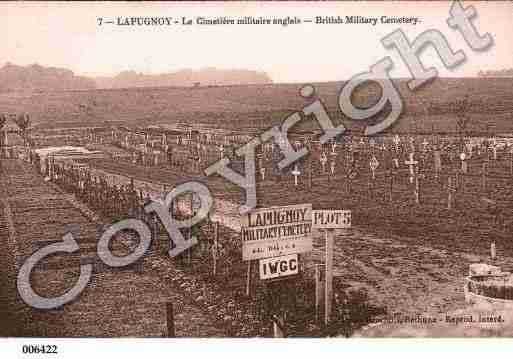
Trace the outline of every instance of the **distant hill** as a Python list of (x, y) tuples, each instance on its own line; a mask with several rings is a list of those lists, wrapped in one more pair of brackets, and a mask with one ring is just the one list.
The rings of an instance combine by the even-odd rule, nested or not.
[(98, 77), (94, 79), (98, 88), (108, 89), (113, 88), (153, 87), (179, 87), (202, 86), (219, 86), (234, 85), (257, 84), (268, 84), (273, 82), (265, 72), (259, 72), (247, 70), (224, 70), (212, 68), (197, 70), (186, 69), (171, 73), (167, 73), (152, 75), (137, 73), (134, 71), (129, 71), (123, 72), (114, 77)]
[(199, 87), (237, 85), (258, 84), (269, 84), (273, 82), (266, 73), (241, 69), (237, 70), (224, 70), (213, 68), (208, 68), (197, 70), (184, 69), (176, 72), (150, 75), (128, 71), (123, 72), (113, 77), (99, 77), (93, 78), (75, 75), (72, 71), (62, 68), (46, 67), (36, 64), (25, 67), (7, 63), (0, 70), (0, 93), (13, 92), (35, 92), (73, 90), (110, 89), (150, 87)]
[(479, 77), (506, 77), (513, 78), (513, 69), (503, 69), (495, 71), (490, 70), (486, 71), (479, 71), (478, 74)]
[(71, 71), (66, 69), (51, 67), (44, 67), (37, 64), (31, 65), (25, 67), (15, 65), (7, 62), (0, 70), (0, 93), (11, 92), (39, 92), (49, 90), (90, 90), (96, 87), (94, 81), (85, 77), (77, 76)]

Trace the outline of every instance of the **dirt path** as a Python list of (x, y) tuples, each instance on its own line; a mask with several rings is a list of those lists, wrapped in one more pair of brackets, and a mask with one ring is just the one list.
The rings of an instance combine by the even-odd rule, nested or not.
[[(145, 258), (139, 263), (126, 268), (114, 269), (106, 267), (96, 256), (96, 245), (102, 225), (86, 215), (73, 197), (64, 194), (51, 184), (44, 181), (27, 163), (11, 160), (4, 160), (0, 186), (2, 202), (2, 210), (0, 231), (2, 244), (8, 250), (0, 254), (1, 263), (7, 271), (2, 271), (1, 282), (6, 284), (7, 290), (1, 292), (2, 313), (9, 313), (9, 320), (1, 324), (1, 335), (34, 336), (98, 336), (102, 337), (135, 336), (161, 337), (167, 334), (166, 311), (165, 302), (174, 303), (176, 335), (187, 337), (216, 337), (225, 335), (223, 328), (197, 304), (191, 302), (176, 289), (165, 273), (151, 266), (152, 256)], [(59, 240), (66, 232), (72, 232), (81, 249), (78, 254), (57, 254), (46, 259), (35, 267), (31, 282), (35, 291), (44, 296), (56, 296), (69, 289), (77, 281), (79, 263), (92, 263), (94, 268), (90, 284), (77, 299), (59, 309), (48, 311), (35, 310), (23, 303), (16, 293), (16, 276), (20, 264), (40, 247)], [(18, 262), (14, 252), (18, 251)]]

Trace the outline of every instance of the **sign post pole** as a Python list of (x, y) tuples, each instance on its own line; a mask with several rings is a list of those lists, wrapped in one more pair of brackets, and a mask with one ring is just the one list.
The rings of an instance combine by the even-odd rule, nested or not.
[(325, 232), (326, 254), (325, 261), (325, 281), (325, 325), (329, 324), (331, 317), (332, 298), (333, 292), (332, 294), (333, 268), (333, 234), (326, 229)]
[(251, 277), (251, 265), (252, 261), (250, 259), (248, 262), (247, 272), (246, 285), (246, 296), (249, 297), (250, 295)]

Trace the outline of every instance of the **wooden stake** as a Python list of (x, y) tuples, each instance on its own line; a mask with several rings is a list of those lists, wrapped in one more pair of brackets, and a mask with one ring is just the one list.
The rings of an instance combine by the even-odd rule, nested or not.
[(285, 323), (283, 317), (273, 316), (273, 334), (274, 338), (283, 338), (285, 337), (284, 333)]
[(418, 167), (417, 167), (415, 175), (415, 203), (418, 204), (420, 203), (419, 193), (420, 189), (419, 180)]
[(322, 273), (321, 268), (322, 264), (319, 264), (315, 266), (315, 305), (316, 321), (319, 321), (320, 317), (320, 313), (321, 305), (323, 298), (322, 283), (321, 276), (322, 278)]
[(513, 150), (511, 150), (510, 155), (510, 176), (513, 177)]
[(389, 201), (392, 202), (393, 198), (393, 191), (394, 173), (392, 169), (390, 172), (390, 182), (389, 197)]
[(450, 177), (448, 177), (448, 207), (447, 207), (450, 211), (452, 208), (452, 200), (453, 202), (452, 194), (455, 190), (452, 186), (452, 178)]
[(329, 324), (331, 318), (332, 300), (333, 263), (333, 237), (332, 233), (325, 229), (325, 241), (326, 245), (325, 262), (325, 268), (326, 272), (325, 279), (326, 280), (325, 285), (325, 325)]
[(308, 177), (309, 188), (312, 188), (312, 166), (311, 162), (309, 162), (309, 166)]
[(156, 215), (155, 217), (154, 215), (153, 219), (154, 229), (154, 242), (157, 246), (160, 245), (159, 232), (159, 220)]
[(482, 165), (482, 190), (485, 191), (486, 191), (486, 177), (487, 165), (488, 164), (484, 163)]
[[(187, 255), (187, 265), (190, 266), (191, 264), (192, 258), (191, 253), (192, 247), (190, 247), (186, 249)], [(191, 240), (192, 236), (192, 228), (188, 228), (187, 231), (187, 236), (188, 240)]]
[(176, 337), (175, 336), (174, 314), (173, 309), (173, 305), (171, 302), (167, 302), (166, 304), (166, 308), (167, 328), (167, 337), (172, 338)]
[(216, 222), (214, 224), (214, 243), (212, 255), (213, 255), (213, 276), (216, 276), (217, 270), (217, 252), (218, 248), (219, 228), (219, 224), (220, 223)]

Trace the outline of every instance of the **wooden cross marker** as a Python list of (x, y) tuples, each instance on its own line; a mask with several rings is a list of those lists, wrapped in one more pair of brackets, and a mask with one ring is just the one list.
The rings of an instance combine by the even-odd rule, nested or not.
[(399, 149), (400, 141), (401, 141), (399, 136), (397, 135), (395, 135), (393, 141), (395, 146), (396, 152), (400, 150)]
[(323, 152), (320, 159), (321, 164), (323, 173), (325, 173), (325, 168), (327, 161), (327, 157), (325, 153)]
[(261, 179), (263, 182), (265, 179), (265, 171), (266, 171), (265, 167), (261, 167), (260, 169)]
[(369, 163), (372, 173), (372, 178), (374, 181), (375, 177), (375, 170), (379, 167), (379, 163), (375, 156), (372, 156), (372, 157)]
[(393, 198), (393, 185), (395, 174), (395, 173), (391, 168), (390, 170), (390, 180), (389, 197), (389, 201), (392, 202)]
[(297, 164), (295, 164), (294, 169), (292, 172), (293, 177), (294, 175), (295, 182), (295, 186), (298, 186), (298, 178), (301, 173), (298, 169)]
[(461, 172), (462, 174), (466, 174), (468, 171), (468, 165), (466, 159), (467, 159), (466, 156), (465, 152), (460, 154), (461, 166)]
[(473, 146), (471, 142), (470, 142), (466, 144), (466, 146), (468, 154), (468, 158), (471, 159), (473, 154)]
[(336, 155), (336, 151), (335, 150), (337, 146), (337, 142), (334, 141), (331, 143), (332, 155)]
[(415, 139), (412, 137), (410, 137), (410, 145), (412, 152), (415, 152)]
[(399, 159), (397, 158), (393, 158), (393, 163), (396, 169), (399, 169)]
[(447, 207), (450, 211), (452, 208), (452, 204), (453, 198), (452, 193), (455, 192), (456, 192), (456, 188), (453, 186), (452, 179), (450, 176), (448, 179), (448, 203)]
[(415, 175), (415, 166), (419, 165), (418, 164), (418, 161), (415, 161), (414, 158), (414, 154), (412, 151), (409, 155), (409, 160), (404, 162), (406, 163), (405, 164), (409, 166), (410, 174), (410, 183), (414, 183), (413, 182)]
[(438, 179), (440, 173), (442, 168), (441, 155), (441, 153), (439, 149), (438, 149), (434, 151), (434, 160), (435, 174), (435, 178)]
[(374, 152), (375, 144), (376, 146), (376, 141), (373, 139), (375, 138), (371, 138), (369, 142), (370, 148), (371, 148), (371, 152)]

